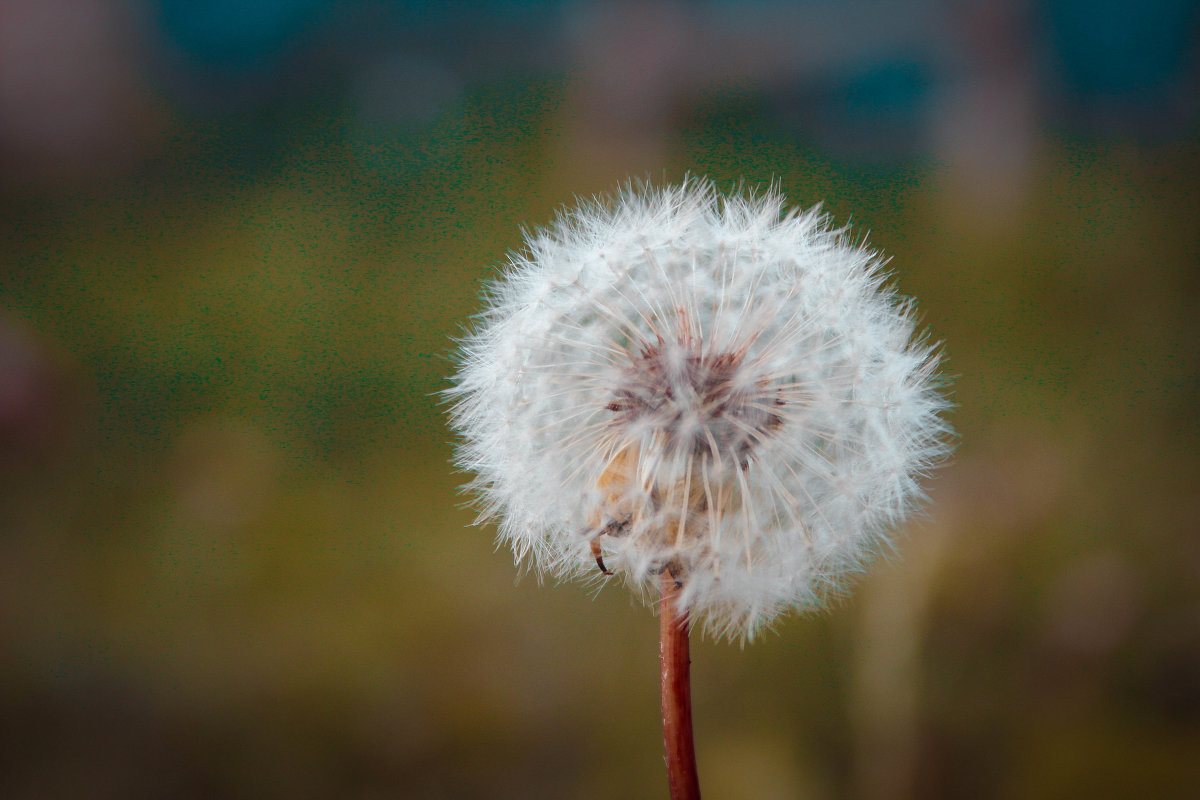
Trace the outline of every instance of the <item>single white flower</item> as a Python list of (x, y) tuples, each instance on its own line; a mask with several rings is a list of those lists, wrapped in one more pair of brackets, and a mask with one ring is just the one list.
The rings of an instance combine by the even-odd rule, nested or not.
[(945, 452), (944, 400), (938, 391), (936, 350), (914, 334), (913, 307), (886, 287), (881, 257), (833, 227), (819, 210), (784, 212), (784, 199), (774, 190), (760, 196), (720, 196), (707, 181), (689, 181), (678, 187), (627, 189), (611, 200), (583, 203), (528, 239), (491, 288), (489, 306), (463, 344), (451, 418), (462, 437), (459, 464), (473, 472), (485, 519), (495, 519), (518, 560), (557, 578), (617, 572), (633, 587), (652, 589), (665, 569), (681, 584), (677, 604), (716, 634), (746, 637), (787, 609), (813, 607), (876, 552), (922, 496), (918, 480)]

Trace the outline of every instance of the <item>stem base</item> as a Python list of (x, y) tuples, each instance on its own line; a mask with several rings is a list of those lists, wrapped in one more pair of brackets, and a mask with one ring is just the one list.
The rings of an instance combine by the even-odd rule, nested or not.
[(660, 611), (660, 666), (663, 730), (671, 800), (699, 800), (700, 794), (694, 747), (690, 690), (689, 622), (687, 613), (678, 611), (676, 600), (680, 587), (668, 569), (664, 571), (662, 577), (662, 597)]

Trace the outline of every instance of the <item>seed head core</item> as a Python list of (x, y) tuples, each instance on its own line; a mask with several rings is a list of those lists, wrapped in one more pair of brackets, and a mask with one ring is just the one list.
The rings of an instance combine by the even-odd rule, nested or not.
[(785, 403), (764, 377), (755, 377), (745, 347), (735, 351), (705, 352), (699, 342), (685, 335), (666, 340), (660, 337), (653, 343), (642, 343), (630, 356), (630, 362), (623, 368), (619, 385), (607, 408), (615, 414), (613, 422), (634, 436), (650, 434), (668, 460), (697, 457), (710, 461), (710, 468), (736, 465), (747, 469), (754, 448), (783, 424), (779, 411)]

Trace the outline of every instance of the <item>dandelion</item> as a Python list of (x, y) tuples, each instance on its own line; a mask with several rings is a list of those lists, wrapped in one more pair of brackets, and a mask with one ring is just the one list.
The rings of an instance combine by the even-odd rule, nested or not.
[(484, 519), (493, 519), (519, 562), (555, 578), (618, 576), (645, 597), (662, 596), (665, 723), (668, 681), (686, 684), (687, 630), (694, 621), (718, 636), (746, 639), (787, 611), (815, 608), (887, 543), (888, 534), (922, 498), (919, 480), (945, 452), (944, 400), (937, 390), (937, 351), (915, 332), (913, 307), (888, 288), (882, 257), (834, 227), (820, 210), (786, 211), (780, 193), (722, 196), (705, 180), (664, 188), (629, 188), (611, 199), (582, 204), (528, 237), (490, 293), (488, 308), (463, 343), (451, 417), (463, 439), (458, 461), (472, 472)]

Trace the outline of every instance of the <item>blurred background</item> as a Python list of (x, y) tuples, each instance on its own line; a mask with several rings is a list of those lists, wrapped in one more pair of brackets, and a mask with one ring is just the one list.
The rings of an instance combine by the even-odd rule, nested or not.
[(695, 720), (702, 783), (709, 798), (1179, 798), (1200, 796), (1200, 13), (1188, 0), (884, 0), (422, 3), (379, 0), (0, 0), (0, 796), (7, 798), (664, 798), (657, 677), (657, 620), (622, 589), (540, 585), (494, 548), (492, 529), (470, 527), (437, 394), (448, 385), (453, 345), (506, 252), (563, 205), (634, 179), (710, 175), (722, 188), (778, 183), (793, 203), (824, 206), (892, 256), (896, 280), (947, 353), (960, 446), (896, 549), (826, 614), (789, 618), (753, 644), (693, 643)]

